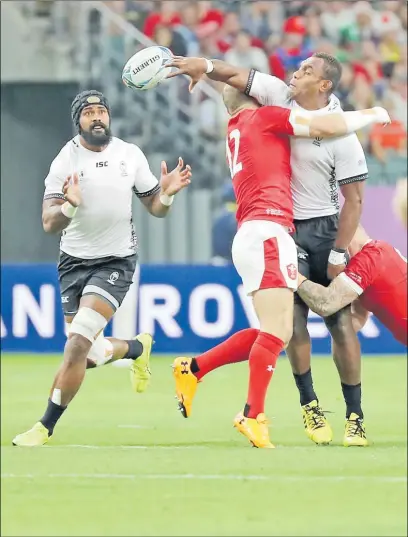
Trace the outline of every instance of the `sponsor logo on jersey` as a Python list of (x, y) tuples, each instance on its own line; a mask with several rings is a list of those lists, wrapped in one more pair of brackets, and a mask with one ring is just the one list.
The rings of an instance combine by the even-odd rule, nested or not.
[(61, 301), (64, 305), (64, 303), (68, 303), (69, 301), (69, 296), (63, 296), (61, 297)]
[(97, 168), (106, 167), (108, 166), (108, 161), (100, 161), (102, 162), (97, 162), (96, 165)]
[(288, 275), (291, 280), (296, 280), (297, 276), (297, 270), (296, 266), (292, 263), (286, 266)]
[(314, 145), (318, 147), (322, 146), (321, 145), (321, 143), (323, 139), (322, 137), (316, 137), (313, 142), (313, 146)]
[(115, 283), (119, 278), (119, 273), (115, 271), (116, 272), (111, 273), (107, 281), (109, 283), (112, 285), (115, 285)]

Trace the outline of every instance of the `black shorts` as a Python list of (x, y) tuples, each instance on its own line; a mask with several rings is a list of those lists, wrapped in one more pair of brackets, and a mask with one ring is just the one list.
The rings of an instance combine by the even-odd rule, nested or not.
[(90, 294), (95, 294), (106, 300), (115, 310), (119, 308), (132, 282), (137, 263), (137, 254), (122, 258), (116, 257), (108, 257), (97, 259), (82, 259), (71, 256), (61, 251), (58, 266), (58, 270), (62, 305), (65, 317), (74, 315), (78, 310), (81, 297)]
[(333, 215), (294, 221), (295, 231), (293, 238), (297, 246), (299, 271), (304, 276), (314, 282), (326, 286), (330, 285), (330, 281), (327, 277), (328, 258), (337, 234), (339, 216)]

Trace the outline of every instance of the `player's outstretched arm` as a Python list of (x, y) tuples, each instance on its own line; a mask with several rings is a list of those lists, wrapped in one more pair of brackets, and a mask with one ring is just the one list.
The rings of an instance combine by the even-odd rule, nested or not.
[(383, 124), (387, 124), (391, 122), (388, 112), (383, 107), (376, 107), (354, 112), (334, 113), (316, 116), (305, 111), (292, 110), (290, 122), (294, 128), (294, 135), (299, 136), (316, 138), (317, 137), (325, 138), (338, 137), (353, 133), (363, 128), (376, 123)]
[(175, 195), (191, 183), (191, 167), (188, 165), (184, 167), (183, 159), (179, 156), (179, 161), (176, 168), (170, 172), (167, 171), (167, 165), (163, 160), (161, 164), (161, 170), (160, 191), (146, 197), (141, 198), (141, 200), (151, 214), (158, 218), (164, 218), (167, 214), (173, 202)]
[(334, 279), (328, 287), (312, 282), (301, 275), (298, 280), (299, 286), (297, 292), (302, 299), (314, 312), (323, 317), (329, 316), (335, 313), (344, 307), (352, 303), (358, 297), (358, 293), (351, 288), (348, 284), (338, 277)]
[(170, 78), (184, 74), (190, 76), (191, 80), (189, 88), (190, 92), (192, 91), (199, 80), (206, 74), (210, 78), (215, 81), (223, 82), (234, 87), (240, 91), (244, 92), (247, 86), (250, 72), (250, 70), (245, 68), (236, 67), (220, 60), (207, 60), (206, 58), (192, 57), (174, 56), (173, 60), (166, 65), (178, 69), (170, 74), (166, 78)]
[(82, 201), (81, 193), (79, 183), (78, 174), (66, 178), (63, 187), (63, 197), (59, 194), (50, 194), (44, 198), (42, 210), (42, 219), (44, 231), (48, 233), (59, 233), (65, 229), (70, 223)]

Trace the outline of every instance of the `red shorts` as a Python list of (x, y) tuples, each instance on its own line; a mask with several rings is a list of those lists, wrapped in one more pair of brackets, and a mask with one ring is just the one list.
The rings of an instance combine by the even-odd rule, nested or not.
[(297, 289), (298, 266), (297, 261), (297, 249), (294, 241), (283, 226), (272, 221), (260, 220), (251, 220), (243, 223), (235, 236), (232, 247), (232, 256), (235, 267), (242, 280), (245, 291), (248, 295), (260, 289), (281, 288)]

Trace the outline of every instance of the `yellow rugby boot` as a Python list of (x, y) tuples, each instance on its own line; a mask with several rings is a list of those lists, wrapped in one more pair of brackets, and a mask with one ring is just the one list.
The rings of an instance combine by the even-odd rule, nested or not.
[(254, 447), (260, 448), (272, 449), (276, 447), (270, 442), (268, 424), (269, 423), (264, 413), (258, 414), (256, 419), (245, 417), (241, 411), (234, 419), (234, 427), (242, 434), (247, 437)]
[(367, 440), (365, 427), (363, 418), (362, 418), (355, 413), (352, 413), (346, 421), (345, 432), (343, 442), (344, 447), (366, 447), (369, 445)]
[(173, 375), (176, 385), (176, 397), (178, 401), (178, 407), (183, 417), (187, 418), (191, 415), (192, 403), (197, 387), (199, 381), (195, 375), (191, 371), (191, 366), (192, 358), (177, 357), (174, 361), (172, 366), (173, 368)]
[(41, 422), (37, 422), (31, 429), (24, 433), (18, 435), (13, 439), (12, 443), (14, 446), (29, 447), (41, 446), (47, 443), (50, 437), (48, 430)]
[(143, 333), (136, 336), (134, 339), (138, 340), (143, 345), (143, 352), (137, 359), (133, 360), (130, 371), (130, 375), (132, 387), (135, 392), (140, 393), (144, 392), (147, 388), (151, 378), (150, 363), (150, 358), (152, 346), (154, 342), (152, 336), (147, 333)]
[(307, 437), (318, 445), (329, 445), (333, 438), (332, 430), (321, 408), (316, 399), (308, 404), (301, 406), (301, 409), (306, 433)]

